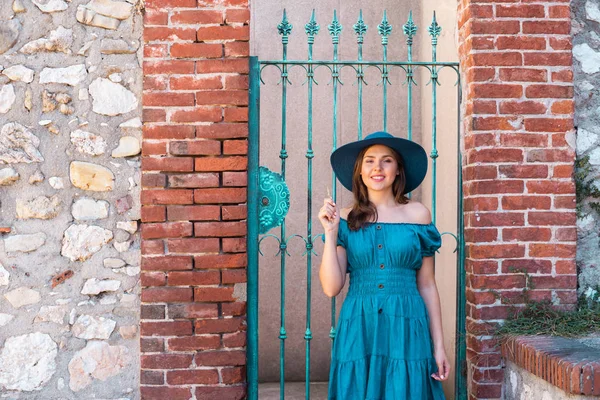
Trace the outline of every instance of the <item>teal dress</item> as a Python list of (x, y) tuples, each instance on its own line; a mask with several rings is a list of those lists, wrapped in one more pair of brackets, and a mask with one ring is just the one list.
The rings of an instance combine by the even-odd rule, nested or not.
[(440, 382), (433, 379), (430, 375), (437, 371), (429, 328), (429, 318), (425, 304), (417, 288), (416, 275), (424, 256), (432, 256), (441, 245), (441, 236), (434, 224), (396, 223), (372, 223), (356, 231), (350, 231), (346, 220), (341, 219), (338, 231), (338, 245), (346, 249), (348, 262), (349, 290), (341, 310), (333, 346), (329, 380), (328, 400), (438, 400), (445, 399)]

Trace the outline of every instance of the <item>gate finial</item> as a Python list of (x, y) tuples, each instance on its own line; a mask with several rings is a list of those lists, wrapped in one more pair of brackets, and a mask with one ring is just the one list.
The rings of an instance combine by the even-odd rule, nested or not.
[(308, 44), (313, 44), (315, 36), (317, 35), (320, 29), (320, 28), (316, 21), (315, 13), (315, 9), (313, 9), (310, 21), (305, 25), (305, 31), (308, 36)]
[(282, 21), (278, 24), (277, 28), (280, 35), (282, 35), (282, 43), (287, 45), (289, 36), (290, 35), (293, 27), (289, 22), (287, 18), (286, 9), (284, 9), (283, 12), (283, 16)]
[(442, 29), (438, 24), (436, 18), (436, 14), (434, 10), (433, 15), (433, 19), (431, 24), (428, 28), (429, 35), (432, 37), (432, 45), (435, 46), (437, 45), (437, 41)]
[(382, 36), (381, 41), (382, 45), (387, 45), (388, 43), (388, 36), (391, 34), (392, 30), (392, 26), (388, 21), (387, 16), (387, 12), (385, 9), (384, 12), (383, 18), (381, 22), (377, 27), (378, 29), (378, 33)]
[(330, 34), (332, 37), (332, 43), (334, 44), (338, 44), (339, 42), (339, 36), (342, 30), (342, 26), (338, 20), (336, 10), (334, 10), (334, 14), (333, 19), (330, 25), (328, 25), (328, 30)]
[(409, 14), (409, 18), (406, 24), (403, 25), (403, 31), (406, 36), (407, 36), (407, 43), (410, 47), (411, 44), (412, 46), (413, 38), (416, 34), (417, 30), (417, 27), (413, 20), (412, 15), (412, 11), (410, 11)]
[(359, 13), (359, 18), (356, 24), (353, 25), (353, 28), (357, 36), (357, 43), (361, 45), (364, 41), (364, 35), (366, 32), (368, 27), (365, 23), (363, 19), (362, 12), (362, 8)]

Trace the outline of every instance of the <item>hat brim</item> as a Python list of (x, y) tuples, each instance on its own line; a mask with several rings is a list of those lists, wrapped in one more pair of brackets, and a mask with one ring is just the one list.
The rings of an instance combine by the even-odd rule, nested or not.
[(330, 157), (330, 161), (337, 178), (344, 187), (352, 192), (352, 178), (355, 162), (360, 152), (365, 148), (378, 144), (384, 145), (393, 149), (401, 155), (404, 163), (404, 170), (406, 178), (405, 193), (409, 193), (418, 187), (422, 182), (426, 175), (428, 167), (428, 162), (427, 155), (423, 147), (416, 143), (406, 139), (394, 137), (378, 137), (380, 138), (365, 139), (349, 143), (340, 147), (333, 152)]

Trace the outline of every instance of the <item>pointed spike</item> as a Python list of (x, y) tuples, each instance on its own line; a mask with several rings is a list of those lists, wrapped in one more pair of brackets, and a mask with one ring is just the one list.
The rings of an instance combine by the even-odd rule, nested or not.
[(315, 9), (313, 9), (312, 12), (310, 21), (305, 25), (305, 31), (308, 36), (309, 44), (315, 43), (314, 42), (314, 38), (318, 33), (320, 29), (320, 28), (316, 21), (316, 16)]
[(334, 13), (333, 18), (331, 24), (328, 25), (328, 30), (331, 36), (332, 36), (332, 40), (333, 44), (338, 44), (339, 42), (339, 36), (342, 30), (342, 26), (339, 22), (337, 18), (337, 10), (334, 9)]
[(278, 33), (282, 36), (282, 40), (283, 44), (288, 42), (288, 37), (291, 33), (292, 29), (292, 25), (289, 22), (287, 18), (287, 13), (285, 7), (283, 11), (283, 16), (281, 22), (277, 25)]

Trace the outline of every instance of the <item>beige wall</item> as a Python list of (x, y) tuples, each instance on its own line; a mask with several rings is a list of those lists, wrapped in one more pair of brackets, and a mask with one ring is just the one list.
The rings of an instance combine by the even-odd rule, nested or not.
[[(307, 145), (307, 88), (302, 70), (297, 68), (289, 73), (293, 84), (288, 88), (287, 129), (288, 152), (286, 180), (291, 191), (291, 208), (286, 221), (286, 237), (296, 233), (306, 237), (307, 193), (307, 162), (305, 156)], [(438, 226), (441, 231), (456, 232), (456, 102), (455, 73), (448, 71), (441, 74), (444, 86), (438, 90), (438, 124), (449, 129), (438, 129)], [(280, 1), (252, 0), (251, 52), (261, 59), (280, 59), (282, 46), (276, 29), (284, 7), (294, 28), (288, 49), (288, 59), (306, 59), (307, 47), (304, 27), (316, 3), (304, 1)], [(278, 249), (275, 239), (266, 238), (261, 246), (264, 256), (260, 258), (259, 372), (262, 382), (279, 380), (280, 271), (281, 257), (274, 257)], [(426, 29), (432, 18), (427, 4), (418, 2), (398, 4), (392, 1), (377, 1), (363, 7), (363, 17), (368, 27), (363, 53), (364, 59), (379, 60), (382, 55), (377, 26), (386, 8), (393, 31), (389, 42), (388, 60), (405, 60), (407, 56), (402, 27), (411, 9), (419, 31), (413, 50), (414, 60), (430, 60), (430, 47)], [(306, 289), (307, 259), (301, 256), (304, 251), (304, 241), (295, 237), (289, 244), (290, 257), (286, 257), (286, 380), (303, 380), (305, 371)], [(313, 147), (315, 154), (313, 162), (313, 235), (322, 233), (316, 214), (331, 183), (331, 170), (328, 160), (332, 144), (332, 87), (329, 83), (329, 72), (322, 67), (316, 74), (318, 85), (313, 88)], [(281, 146), (281, 86), (277, 86), (278, 71), (267, 67), (262, 74), (266, 84), (261, 87), (261, 164), (280, 173), (279, 151)], [(331, 310), (330, 302), (322, 292), (318, 277), (320, 257), (312, 256), (312, 263), (311, 380), (328, 380)], [(330, 59), (332, 54), (331, 40), (327, 27), (336, 8), (343, 27), (339, 59), (357, 59), (357, 48), (352, 26), (357, 21), (360, 2), (320, 1), (316, 11), (321, 30), (315, 40), (314, 59)], [(448, 352), (452, 358), (454, 352), (455, 264), (452, 252), (455, 246), (453, 238), (445, 236), (442, 254), (437, 259), (437, 271), (444, 312), (444, 326)], [(340, 89), (338, 100), (338, 146), (357, 138), (357, 88), (353, 71), (348, 68), (342, 72), (343, 85)], [(420, 141), (422, 131), (426, 150), (430, 151), (431, 113), (430, 86), (425, 87), (425, 70), (417, 73), (419, 86), (413, 90), (413, 139)], [(405, 75), (399, 68), (391, 73), (392, 86), (388, 88), (388, 130), (396, 135), (405, 137), (407, 124), (406, 87), (401, 85)], [(364, 88), (363, 135), (382, 128), (382, 91), (377, 70), (366, 71), (367, 84)], [(447, 30), (443, 31), (438, 52), (440, 60), (455, 60), (454, 28), (455, 10), (450, 6), (443, 10), (438, 4), (438, 19)], [(351, 194), (338, 185), (338, 204), (347, 205), (351, 203)], [(424, 188), (423, 193), (414, 197), (430, 206), (430, 189)], [(322, 244), (319, 239), (315, 245), (315, 252), (321, 254)], [(338, 311), (344, 298), (343, 294), (337, 298)], [(269, 232), (280, 236), (279, 228)]]

